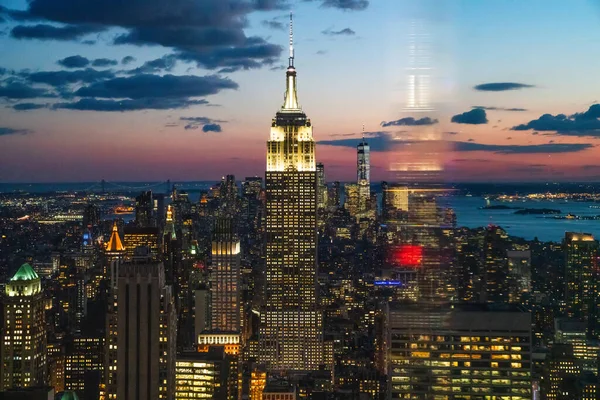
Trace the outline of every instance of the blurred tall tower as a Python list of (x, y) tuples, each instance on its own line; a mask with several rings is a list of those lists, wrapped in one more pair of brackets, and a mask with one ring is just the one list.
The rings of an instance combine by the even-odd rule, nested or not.
[[(396, 232), (394, 245), (389, 249), (390, 258), (400, 261), (399, 265), (408, 264), (416, 275), (418, 291), (418, 301), (431, 304), (444, 304), (452, 298), (450, 258), (445, 256), (444, 240), (452, 234), (440, 216), (440, 208), (445, 190), (440, 184), (444, 179), (442, 174), (443, 154), (446, 150), (435, 116), (435, 103), (433, 99), (434, 49), (434, 33), (439, 31), (435, 25), (437, 16), (430, 14), (437, 12), (430, 1), (411, 2), (405, 13), (408, 24), (404, 43), (406, 47), (401, 56), (407, 62), (405, 71), (406, 85), (401, 118), (414, 122), (401, 122), (410, 126), (407, 131), (390, 133), (391, 137), (388, 153), (392, 154), (389, 167), (395, 179), (388, 187), (385, 198), (385, 213), (388, 229)], [(389, 126), (397, 125), (393, 121)]]
[(430, 37), (427, 20), (423, 18), (415, 18), (411, 19), (409, 27), (408, 50), (407, 85), (407, 102), (404, 110), (408, 112), (427, 112), (433, 110), (430, 99), (431, 71), (431, 48)]
[(3, 314), (3, 339), (0, 343), (2, 359), (0, 366), (0, 390), (15, 388), (23, 388), (33, 386), (43, 386), (46, 382), (46, 352), (46, 330), (44, 304), (40, 278), (29, 264), (23, 264), (6, 285)]
[(434, 71), (432, 45), (433, 40), (432, 33), (433, 20), (426, 15), (431, 11), (425, 9), (427, 5), (413, 5), (418, 9), (406, 12), (410, 19), (406, 41), (407, 50), (402, 57), (407, 60), (406, 75), (406, 96), (404, 100), (403, 117), (408, 117), (421, 122), (412, 127), (409, 133), (404, 132), (392, 133), (391, 149), (396, 153), (390, 163), (390, 169), (397, 174), (396, 182), (422, 184), (442, 181), (442, 161), (441, 155), (445, 149), (440, 131), (436, 128), (436, 121), (433, 117), (435, 109), (432, 99), (433, 92), (432, 81)]
[(312, 125), (298, 103), (296, 88), (296, 70), (294, 64), (292, 22), (290, 17), (290, 49), (289, 64), (286, 74), (287, 87), (284, 104), (272, 121), (270, 139), (267, 143), (266, 198), (266, 276), (265, 305), (261, 317), (259, 344), (260, 360), (270, 370), (315, 371), (323, 362), (322, 315), (317, 309), (317, 179), (315, 156), (315, 144), (312, 133)]

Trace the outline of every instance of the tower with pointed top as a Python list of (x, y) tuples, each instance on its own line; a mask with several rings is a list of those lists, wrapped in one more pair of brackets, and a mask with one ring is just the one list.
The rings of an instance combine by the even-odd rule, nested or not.
[(317, 307), (317, 171), (315, 159), (315, 144), (312, 133), (312, 125), (298, 103), (294, 56), (292, 22), (290, 14), (290, 51), (289, 64), (286, 74), (286, 91), (284, 103), (272, 121), (270, 137), (267, 143), (267, 160), (265, 186), (266, 196), (266, 276), (264, 306), (261, 316), (260, 343), (260, 361), (271, 371), (309, 371), (318, 369), (322, 364), (327, 363), (323, 348), (322, 316)]
[(365, 139), (364, 124), (363, 129), (362, 140), (357, 146), (357, 173), (358, 195), (358, 212), (361, 213), (368, 211), (370, 196), (370, 147)]

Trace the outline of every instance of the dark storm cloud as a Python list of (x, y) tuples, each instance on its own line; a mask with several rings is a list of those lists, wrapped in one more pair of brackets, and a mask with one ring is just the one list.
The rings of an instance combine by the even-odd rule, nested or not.
[(202, 28), (204, 29), (183, 26), (164, 29), (158, 29), (151, 27), (146, 27), (133, 29), (129, 33), (117, 36), (114, 41), (115, 44), (122, 44), (145, 45), (159, 44), (166, 47), (199, 48), (213, 46), (221, 46), (238, 45), (243, 44), (246, 38), (242, 30), (236, 30), (216, 27)]
[(56, 87), (62, 87), (69, 84), (80, 83), (92, 83), (114, 78), (114, 72), (107, 70), (100, 71), (90, 68), (71, 71), (51, 71), (29, 72), (21, 72), (19, 75), (31, 82), (45, 84)]
[(322, 31), (322, 34), (329, 36), (351, 36), (356, 34), (357, 33), (353, 30), (349, 28), (345, 28), (338, 31), (334, 31), (330, 29), (329, 29)]
[(31, 103), (19, 103), (14, 105), (13, 104), (12, 108), (17, 111), (28, 111), (46, 108), (49, 106), (47, 104)]
[(236, 70), (244, 69), (245, 70), (259, 68), (265, 65), (270, 65), (275, 62), (281, 53), (281, 47), (276, 45), (270, 44), (259, 38), (250, 38), (245, 45), (236, 47), (225, 47), (219, 48), (206, 52), (202, 51), (196, 52), (189, 51), (180, 53), (176, 56), (183, 61), (194, 62), (199, 66), (209, 69), (224, 68), (229, 68), (229, 72)]
[(74, 27), (84, 26), (119, 27), (128, 31), (115, 39), (115, 44), (148, 45), (159, 45), (172, 48), (186, 60), (195, 62), (208, 69), (227, 68), (257, 68), (270, 63), (281, 54), (281, 47), (266, 43), (261, 43), (255, 38), (246, 37), (243, 29), (247, 24), (247, 15), (255, 10), (266, 11), (284, 8), (289, 2), (281, 0), (170, 0), (167, 6), (163, 0), (31, 0), (28, 11), (30, 17), (69, 24)]
[(27, 134), (32, 133), (32, 131), (25, 129), (17, 129), (5, 127), (0, 127), (0, 136), (17, 135), (23, 135)]
[(120, 77), (99, 82), (79, 89), (75, 94), (81, 97), (122, 98), (138, 99), (145, 98), (168, 98), (201, 97), (215, 94), (224, 89), (238, 89), (238, 84), (227, 78), (223, 78), (215, 75), (207, 76), (185, 76), (140, 74), (129, 77)]
[(222, 130), (220, 125), (218, 124), (207, 124), (202, 127), (202, 131), (206, 133), (207, 132), (221, 132)]
[(439, 122), (437, 119), (432, 119), (429, 117), (424, 117), (418, 120), (412, 117), (407, 117), (397, 120), (391, 121), (385, 122), (387, 121), (382, 121), (380, 125), (383, 127), (398, 126), (414, 126), (433, 125)]
[(193, 100), (185, 98), (147, 98), (120, 100), (103, 100), (91, 98), (85, 98), (74, 102), (66, 103), (58, 103), (53, 105), (52, 109), (63, 109), (85, 111), (114, 112), (123, 112), (145, 110), (151, 109), (154, 110), (180, 109), (196, 105), (204, 105), (208, 103), (206, 100)]
[(217, 123), (227, 122), (225, 121), (214, 120), (207, 117), (181, 117), (180, 120), (186, 122), (184, 129), (187, 130), (193, 130), (197, 129), (202, 128), (203, 132), (221, 132), (221, 126)]
[(65, 23), (88, 24), (98, 24), (108, 26), (137, 27), (142, 26), (209, 26), (230, 25), (234, 23), (242, 24), (241, 18), (254, 9), (258, 8), (256, 3), (234, 0), (206, 0), (202, 1), (188, 0), (173, 0), (166, 3), (161, 0), (132, 0), (128, 1), (116, 0), (30, 0), (28, 12), (31, 16)]
[(522, 108), (514, 108), (496, 107), (476, 106), (472, 106), (472, 108), (476, 109), (480, 109), (494, 111), (503, 111), (520, 112), (524, 112), (529, 110)]
[(126, 56), (121, 60), (121, 64), (126, 65), (127, 65), (137, 60), (136, 59), (136, 58), (132, 56)]
[(45, 89), (36, 88), (19, 82), (10, 82), (4, 85), (0, 85), (0, 98), (4, 97), (10, 99), (30, 99), (42, 97), (55, 97), (55, 95), (49, 91)]
[(262, 25), (271, 29), (278, 30), (285, 30), (285, 26), (282, 22), (274, 20), (264, 20), (263, 22), (262, 20)]
[(558, 135), (571, 136), (579, 136), (600, 137), (600, 104), (594, 104), (586, 111), (582, 113), (577, 113), (570, 116), (563, 114), (553, 115), (549, 114), (545, 114), (540, 117), (525, 124), (518, 125), (510, 129), (517, 131), (533, 130), (543, 132), (554, 132)]
[(90, 61), (90, 60), (85, 57), (79, 55), (75, 55), (73, 56), (67, 57), (58, 61), (57, 63), (62, 66), (66, 68), (83, 68), (89, 65)]
[(486, 115), (486, 111), (481, 108), (476, 108), (469, 111), (465, 112), (461, 114), (455, 115), (451, 118), (451, 122), (455, 123), (464, 124), (486, 124), (488, 121)]
[(487, 83), (481, 84), (474, 86), (474, 89), (478, 91), (501, 91), (516, 90), (526, 88), (532, 88), (536, 85), (532, 85), (512, 82), (501, 82), (499, 83)]
[(11, 30), (11, 37), (18, 39), (58, 40), (67, 41), (81, 38), (86, 35), (104, 30), (104, 28), (88, 25), (69, 25), (58, 27), (47, 24), (38, 24), (36, 25), (18, 25)]
[(114, 66), (118, 65), (118, 61), (116, 60), (105, 58), (98, 58), (100, 59), (95, 59), (92, 64), (95, 67), (107, 67)]
[(166, 55), (162, 57), (154, 60), (145, 62), (142, 66), (127, 72), (128, 74), (132, 74), (149, 73), (158, 72), (163, 70), (167, 71), (171, 71), (175, 67), (177, 60), (175, 56), (171, 55)]
[(369, 0), (323, 0), (322, 5), (325, 7), (337, 8), (343, 10), (358, 10), (358, 11), (366, 9), (369, 5)]

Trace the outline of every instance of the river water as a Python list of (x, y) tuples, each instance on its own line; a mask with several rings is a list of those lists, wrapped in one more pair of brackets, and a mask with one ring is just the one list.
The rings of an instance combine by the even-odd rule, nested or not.
[(473, 228), (494, 224), (499, 226), (506, 230), (508, 234), (531, 240), (536, 237), (542, 241), (561, 241), (566, 231), (573, 231), (590, 233), (600, 238), (600, 220), (576, 220), (556, 219), (551, 215), (521, 215), (515, 214), (515, 209), (500, 210), (480, 209), (487, 205), (504, 205), (512, 207), (557, 209), (561, 211), (563, 216), (569, 213), (579, 216), (591, 216), (600, 215), (600, 208), (600, 203), (582, 202), (533, 200), (508, 202), (494, 201), (487, 202), (485, 198), (481, 197), (455, 196), (447, 199), (447, 204), (454, 209), (457, 216), (457, 226), (462, 226)]

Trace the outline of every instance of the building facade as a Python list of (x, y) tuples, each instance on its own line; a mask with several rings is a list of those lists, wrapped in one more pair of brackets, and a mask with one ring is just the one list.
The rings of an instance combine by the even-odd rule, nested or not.
[(363, 213), (367, 211), (369, 207), (370, 194), (370, 147), (363, 137), (362, 140), (357, 146), (357, 173), (358, 195), (358, 206), (359, 212)]
[(240, 271), (240, 241), (235, 232), (232, 218), (223, 217), (216, 220), (213, 235), (211, 254), (210, 287), (211, 303), (211, 330), (223, 332), (240, 332), (241, 324)]
[(492, 399), (509, 398), (513, 400), (532, 399), (531, 362), (531, 314), (514, 308), (495, 309), (490, 306), (465, 306), (461, 308), (430, 308), (407, 304), (390, 307), (387, 311), (387, 329), (388, 399)]
[(6, 285), (4, 301), (3, 330), (3, 339), (0, 343), (0, 349), (2, 360), (0, 367), (0, 390), (5, 390), (13, 388), (24, 388), (45, 385), (46, 381), (47, 346), (44, 304), (40, 278), (29, 264), (23, 264)]
[(229, 356), (219, 349), (212, 349), (208, 352), (198, 353), (184, 353), (177, 356), (175, 371), (175, 400), (201, 399), (232, 400), (237, 397), (232, 397), (228, 385), (228, 380), (230, 371), (229, 364)]
[(599, 313), (597, 305), (600, 298), (599, 293), (599, 274), (597, 270), (598, 242), (593, 235), (586, 233), (567, 232), (563, 243), (565, 256), (565, 279), (566, 283), (565, 290), (566, 311), (568, 316), (585, 322), (587, 326), (587, 335), (599, 339), (600, 333)]
[(301, 370), (308, 371), (317, 369), (323, 362), (322, 315), (317, 308), (317, 180), (315, 156), (315, 143), (312, 133), (312, 124), (298, 104), (292, 40), (290, 34), (290, 51), (289, 66), (286, 73), (287, 87), (284, 104), (272, 122), (270, 138), (267, 144), (266, 199), (266, 270), (265, 303), (261, 317), (260, 342), (260, 360), (270, 370)]
[(120, 265), (118, 273), (116, 290), (109, 310), (106, 349), (107, 353), (105, 374), (107, 399), (124, 399), (133, 398), (156, 399), (171, 399), (174, 392), (176, 328), (176, 315), (171, 286), (165, 284), (164, 266), (147, 258)]

